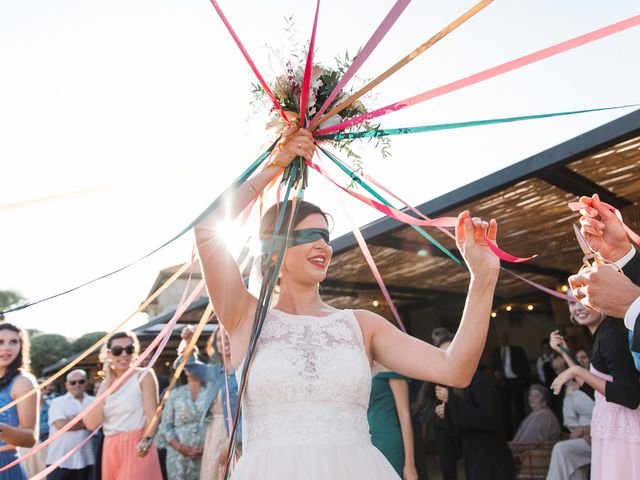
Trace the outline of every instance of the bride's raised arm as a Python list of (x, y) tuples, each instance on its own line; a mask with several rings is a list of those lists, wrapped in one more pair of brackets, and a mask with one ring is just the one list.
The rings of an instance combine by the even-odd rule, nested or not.
[(456, 232), (456, 242), (470, 271), (471, 277), (466, 303), (458, 331), (452, 343), (445, 352), (423, 341), (403, 333), (383, 318), (371, 312), (363, 311), (356, 312), (365, 333), (365, 338), (369, 338), (371, 355), (376, 360), (392, 370), (409, 377), (461, 388), (466, 387), (470, 382), (485, 346), (494, 292), (499, 273), (499, 260), (489, 249), (483, 239), (484, 232), (490, 240), (495, 241), (497, 232), (497, 224), (494, 219), (489, 224), (471, 219), (468, 212), (462, 212)]
[(250, 318), (255, 310), (257, 299), (248, 292), (244, 284), (238, 266), (222, 240), (218, 226), (228, 218), (236, 218), (265, 187), (298, 155), (310, 160), (314, 149), (312, 135), (305, 130), (293, 128), (285, 133), (285, 141), (278, 147), (278, 151), (272, 162), (233, 192), (218, 209), (201, 222), (195, 229), (196, 243), (208, 292), (217, 316), (227, 331), (231, 335), (244, 324), (245, 319)]

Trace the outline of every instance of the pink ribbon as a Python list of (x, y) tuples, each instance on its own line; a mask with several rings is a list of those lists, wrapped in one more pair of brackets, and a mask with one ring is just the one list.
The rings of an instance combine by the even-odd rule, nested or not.
[(209, 0), (217, 12), (221, 19), (227, 29), (246, 60), (265, 92), (271, 100), (275, 109), (279, 112), (281, 116), (289, 126), (290, 122), (285, 113), (282, 107), (270, 89), (268, 85), (262, 76), (242, 43), (219, 6), (216, 0)]
[(24, 455), (5, 466), (0, 468), (0, 472), (7, 470), (31, 457), (48, 446), (53, 442), (57, 440), (85, 417), (90, 412), (98, 406), (100, 402), (116, 390), (134, 374), (136, 370), (159, 344), (161, 340), (167, 332), (172, 330), (173, 325), (168, 323), (148, 346), (125, 372), (113, 382), (113, 384), (77, 415), (53, 435), (43, 442), (31, 449)]
[(398, 0), (359, 53), (323, 104), (315, 116), (309, 127), (310, 131), (314, 128), (326, 110), (331, 104), (342, 90), (368, 58), (391, 28), (409, 4), (411, 0)]
[[(98, 431), (102, 428), (103, 424), (101, 424), (89, 435), (83, 439), (83, 441), (74, 446), (71, 450), (64, 454), (59, 460), (48, 466), (44, 470), (40, 472), (29, 480), (41, 480), (46, 478), (48, 474), (57, 468), (69, 458), (77, 452), (84, 446), (85, 446), (90, 439), (95, 436)], [(94, 468), (101, 468), (97, 464)]]
[[(640, 236), (625, 224), (623, 220), (621, 212), (617, 209), (611, 205), (605, 202), (602, 202), (603, 205), (616, 215), (622, 224), (626, 232), (629, 237), (636, 245), (640, 247)], [(572, 211), (579, 211), (588, 206), (580, 202), (570, 202), (568, 205)]]
[(360, 230), (352, 218), (345, 209), (345, 213), (351, 225), (352, 231), (368, 264), (375, 279), (399, 327), (403, 332), (408, 333), (394, 303), (383, 280), (383, 279)]
[[(169, 323), (172, 328), (166, 332), (159, 346), (156, 350), (151, 360), (150, 360), (140, 376), (140, 383), (143, 377), (153, 366), (171, 337), (175, 325), (190, 305), (197, 299), (205, 284), (205, 280), (201, 280), (191, 293), (188, 298), (185, 299), (188, 288), (188, 282), (181, 299), (177, 306), (174, 314)], [(191, 281), (191, 273), (188, 280)]]
[(528, 65), (578, 47), (636, 26), (640, 23), (640, 14), (630, 18), (546, 48), (464, 78), (381, 108), (352, 118), (339, 124), (316, 131), (316, 136), (344, 129), (358, 124), (364, 121), (384, 115), (463, 88)]
[[(442, 227), (456, 227), (458, 223), (458, 217), (440, 217), (435, 219), (431, 219), (420, 212), (412, 208), (412, 210), (418, 213), (424, 220), (418, 219), (394, 208), (389, 207), (342, 186), (317, 164), (307, 161), (307, 165), (314, 169), (335, 185), (350, 195), (364, 203), (392, 218), (403, 223), (421, 226), (439, 227), (442, 231)], [(504, 251), (491, 241), (485, 235), (483, 238), (490, 250), (500, 259), (512, 263), (520, 263), (525, 262), (537, 257), (537, 254), (530, 257), (518, 257), (510, 254)], [(389, 193), (387, 189), (383, 189)], [(395, 198), (399, 198), (392, 194)], [(453, 238), (452, 234), (448, 233)]]
[(300, 104), (300, 118), (301, 126), (306, 126), (307, 122), (307, 106), (311, 81), (311, 77), (313, 66), (313, 54), (315, 46), (315, 42), (318, 20), (320, 4), (320, 0), (317, 0), (316, 9), (309, 46), (301, 91)]

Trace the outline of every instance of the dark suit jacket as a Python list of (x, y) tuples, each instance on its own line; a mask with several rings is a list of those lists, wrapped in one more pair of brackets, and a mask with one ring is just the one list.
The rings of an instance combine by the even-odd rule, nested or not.
[[(530, 382), (530, 365), (523, 348), (518, 346), (509, 346), (511, 362), (511, 368), (521, 382), (527, 386)], [(492, 359), (492, 368), (493, 372), (500, 372), (504, 373), (501, 356), (501, 347), (497, 347), (493, 350)]]
[(457, 436), (461, 438), (464, 461), (467, 478), (501, 480), (511, 480), (515, 478), (515, 469), (512, 455), (501, 430), (501, 414), (499, 406), (500, 402), (496, 390), (483, 373), (477, 371), (474, 375), (470, 385), (460, 392), (449, 391), (449, 400), (445, 408), (445, 419), (448, 433), (453, 436)]
[[(640, 254), (636, 249), (636, 253), (623, 269), (625, 275), (633, 281), (636, 285), (640, 285)], [(640, 315), (636, 321), (634, 329), (631, 349), (636, 352), (640, 352)]]

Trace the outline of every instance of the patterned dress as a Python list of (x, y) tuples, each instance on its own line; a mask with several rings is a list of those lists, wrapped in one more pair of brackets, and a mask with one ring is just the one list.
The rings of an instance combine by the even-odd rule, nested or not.
[[(168, 444), (174, 437), (183, 445), (202, 448), (205, 438), (206, 425), (202, 421), (206, 400), (206, 393), (205, 388), (201, 387), (195, 401), (192, 400), (188, 384), (172, 390), (163, 411), (160, 429), (162, 435)], [(167, 454), (166, 465), (169, 478), (185, 480), (198, 480), (201, 466), (201, 458), (193, 459), (185, 457), (167, 444)]]

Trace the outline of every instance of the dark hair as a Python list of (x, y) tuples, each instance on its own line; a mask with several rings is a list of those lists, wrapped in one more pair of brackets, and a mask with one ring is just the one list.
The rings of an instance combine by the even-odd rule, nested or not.
[(20, 341), (20, 349), (16, 357), (8, 366), (4, 375), (0, 380), (0, 388), (4, 388), (6, 386), (12, 381), (14, 377), (24, 372), (28, 372), (30, 363), (30, 346), (28, 333), (14, 324), (5, 322), (0, 324), (0, 330), (7, 330), (17, 333)]
[(131, 340), (136, 350), (139, 351), (140, 347), (139, 341), (137, 335), (130, 331), (122, 331), (114, 334), (108, 339), (106, 345), (107, 349), (110, 349), (113, 342), (113, 340), (124, 338), (127, 338)]
[[(288, 200), (285, 206), (284, 202), (273, 204), (264, 214), (261, 219), (259, 236), (261, 240), (272, 237), (278, 216), (282, 208), (285, 208), (283, 224), (286, 226), (290, 220), (294, 203), (292, 200)], [(293, 224), (294, 228), (306, 218), (313, 214), (321, 214), (329, 224), (329, 215), (322, 210), (321, 208), (310, 202), (300, 200), (296, 202), (296, 217)]]
[(136, 355), (140, 350), (140, 345), (139, 340), (136, 334), (131, 331), (121, 331), (117, 332), (108, 338), (107, 342), (103, 346), (99, 355), (99, 361), (103, 363), (106, 361), (108, 352), (111, 347), (114, 340), (123, 338), (127, 338), (131, 340), (134, 346)]
[[(284, 208), (283, 225), (282, 232), (290, 222), (294, 203), (291, 199), (284, 204), (284, 202), (277, 203), (270, 207), (264, 214), (261, 219), (259, 234), (260, 240), (271, 238), (274, 232), (277, 220), (282, 208)], [(302, 200), (296, 201), (295, 210), (296, 215), (291, 228), (294, 228), (305, 219), (311, 215), (316, 214), (322, 215), (328, 225), (330, 216), (319, 207), (312, 203)], [(268, 259), (267, 255), (263, 255), (261, 263), (261, 271), (265, 273)]]

